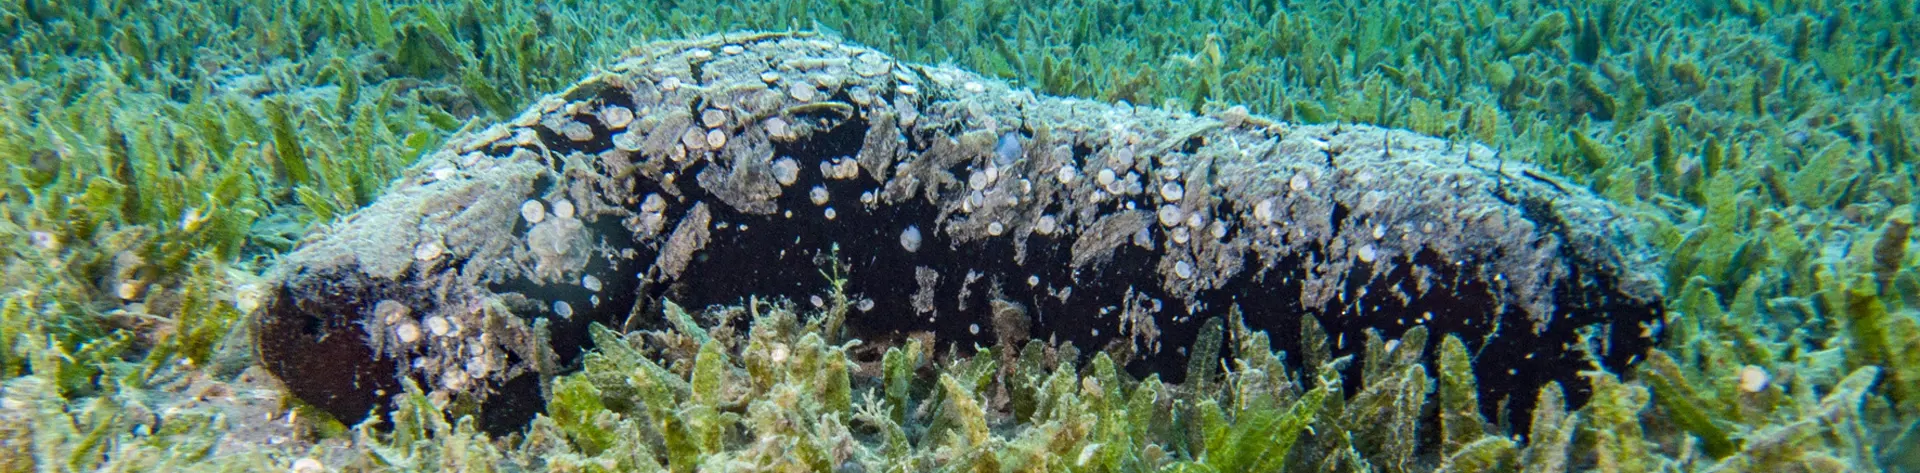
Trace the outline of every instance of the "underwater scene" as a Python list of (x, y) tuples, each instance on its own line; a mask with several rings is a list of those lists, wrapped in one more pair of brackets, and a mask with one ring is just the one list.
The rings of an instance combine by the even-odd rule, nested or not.
[(478, 1), (0, 0), (0, 234), (0, 472), (130, 471), (1507, 472), (1920, 472), (1920, 252), (1912, 251), (1920, 182), (1920, 5), (1908, 0), (1195, 0)]

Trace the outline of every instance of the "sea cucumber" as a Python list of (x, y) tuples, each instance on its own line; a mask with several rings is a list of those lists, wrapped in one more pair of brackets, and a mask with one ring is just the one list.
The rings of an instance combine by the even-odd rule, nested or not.
[[(1276, 349), (1298, 350), (1301, 319), (1316, 316), (1339, 355), (1358, 354), (1368, 329), (1393, 338), (1415, 325), (1462, 338), (1475, 355), (1484, 412), (1505, 404), (1521, 420), (1542, 384), (1559, 381), (1575, 404), (1587, 397), (1581, 370), (1625, 367), (1649, 348), (1664, 319), (1655, 253), (1636, 239), (1633, 219), (1583, 187), (1479, 145), (1360, 125), (1292, 125), (1254, 116), (1219, 117), (1034, 94), (960, 69), (903, 63), (872, 50), (805, 35), (737, 34), (651, 44), (502, 124), (457, 136), (426, 157), (374, 204), (310, 237), (273, 270), (274, 291), (257, 316), (261, 360), (295, 395), (347, 421), (359, 420), (410, 377), (437, 395), (479, 399), (489, 430), (514, 430), (539, 410), (539, 375), (565, 370), (587, 347), (586, 324), (655, 326), (663, 299), (690, 307), (736, 303), (751, 295), (806, 301), (829, 290), (819, 268), (835, 257), (848, 265), (846, 290), (863, 304), (846, 322), (849, 333), (872, 341), (923, 330), (961, 348), (1000, 341), (1006, 329), (1119, 354), (1128, 370), (1177, 382), (1201, 324), (1237, 306), (1250, 326), (1269, 331)], [(1021, 307), (1031, 322), (996, 321), (994, 307)]]

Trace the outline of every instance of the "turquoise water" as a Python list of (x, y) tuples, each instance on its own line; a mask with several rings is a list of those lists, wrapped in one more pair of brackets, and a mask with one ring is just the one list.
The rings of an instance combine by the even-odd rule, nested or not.
[[(8, 246), (0, 288), (0, 470), (256, 469), (261, 470), (1037, 470), (1920, 471), (1920, 278), (1913, 253), (1919, 9), (1904, 2), (1051, 2), (930, 0), (914, 2), (186, 3), (0, 3), (6, 61), (0, 61), (0, 155), (9, 161), (3, 201)], [(1308, 289), (1236, 283), (1202, 258), (1164, 258), (1160, 249), (1216, 231), (1184, 217), (1217, 211), (1220, 241), (1287, 241), (1252, 233), (1262, 196), (1319, 195), (1360, 208), (1320, 182), (1360, 183), (1356, 169), (1295, 185), (1296, 165), (1288, 153), (1232, 155), (1287, 136), (1362, 156), (1361, 149), (1515, 179), (1488, 183), (1489, 206), (1539, 211), (1510, 197), (1550, 187), (1605, 211), (1604, 228), (1562, 219), (1512, 231), (1564, 243), (1588, 271), (1527, 300), (1522, 265), (1440, 277), (1457, 298), (1402, 303), (1443, 311), (1417, 335), (1354, 291), (1317, 306)], [(474, 188), (503, 202), (500, 254), (533, 283), (450, 271), (493, 240), (402, 240), (440, 227), (381, 227), (380, 207), (478, 175), (475, 143), (515, 143), (520, 129), (534, 141), (484, 148), (486, 162), (516, 163), (512, 150), (578, 146), (543, 158), (559, 183), (591, 176), (668, 195), (651, 214), (646, 192), (617, 193), (613, 184)], [(641, 236), (651, 217), (676, 224), (692, 211), (646, 163), (696, 162), (757, 139), (772, 144), (767, 177), (820, 184), (829, 206), (794, 186), (777, 208), (803, 212), (755, 228), (798, 232), (749, 242), (740, 199), (712, 202), (722, 236), (667, 277), (608, 275), (667, 268), (675, 224)], [(1143, 258), (1121, 255), (1087, 267), (1063, 237), (1060, 262), (1040, 256), (961, 280), (1010, 249), (964, 235), (1029, 235), (1049, 216), (1070, 236), (1098, 233), (1060, 210), (947, 224), (982, 207), (1002, 174), (1014, 178), (1112, 189), (1089, 215), (1149, 211)], [(948, 184), (931, 177), (923, 201), (966, 208), (946, 215), (838, 185), (883, 173), (834, 158), (860, 156), (843, 124), (869, 125), (887, 109), (913, 153), (954, 145)], [(393, 251), (411, 271), (388, 282), (435, 295), (433, 309), (389, 292), (287, 312), (299, 289), (364, 287), (346, 274), (295, 273), (301, 249), (331, 248), (364, 266)], [(1417, 213), (1382, 225), (1376, 244), (1319, 242), (1304, 254), (1321, 263), (1393, 261), (1392, 222), (1472, 222)], [(723, 60), (780, 42), (755, 30), (822, 46), (816, 56), (744, 73)], [(566, 221), (616, 215), (624, 237), (543, 252)], [(1543, 313), (1590, 318), (1507, 350), (1480, 322), (1514, 328)], [(1080, 130), (1084, 118), (1047, 114), (1046, 97), (1075, 97), (1137, 117)], [(782, 102), (766, 114), (712, 98), (761, 90), (716, 88), (734, 73)], [(1100, 166), (1121, 149), (1140, 153), (1142, 190), (1126, 191), (1127, 166)], [(277, 349), (281, 332), (357, 348), (339, 352)], [(640, 138), (665, 123), (712, 132), (651, 147)], [(1181, 311), (1130, 319), (1133, 288)], [(1402, 209), (1433, 185), (1375, 195), (1367, 208)], [(1198, 184), (1193, 163), (1256, 163), (1220, 179)], [(932, 285), (941, 319), (921, 325), (913, 288)], [(627, 249), (661, 253), (629, 268), (595, 258)], [(659, 97), (608, 99), (603, 90), (644, 90), (610, 76), (644, 80)], [(673, 60), (714, 66), (663, 86)], [(446, 322), (450, 301), (471, 304), (474, 326)], [(1073, 300), (1052, 283), (1097, 273)], [(1575, 243), (1582, 228), (1603, 228), (1599, 253)], [(678, 94), (698, 97), (680, 123), (666, 107)], [(1082, 166), (1063, 178), (1052, 144)], [(918, 282), (916, 267), (939, 273), (948, 286)], [(1366, 167), (1389, 180), (1425, 171)], [(919, 264), (882, 261), (897, 246)], [(906, 124), (903, 103), (914, 115), (949, 126)], [(633, 106), (615, 128), (607, 105)]]

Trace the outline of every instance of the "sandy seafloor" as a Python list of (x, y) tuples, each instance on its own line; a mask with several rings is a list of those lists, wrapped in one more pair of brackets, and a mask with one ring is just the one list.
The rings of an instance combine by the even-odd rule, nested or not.
[[(793, 471), (1920, 471), (1920, 260), (1911, 247), (1920, 149), (1920, 4), (1899, 0), (1488, 1), (1095, 1), (447, 2), (60, 2), (0, 1), (0, 157), (7, 161), (0, 204), (0, 471), (362, 470)], [(950, 357), (935, 343), (877, 343), (870, 354), (810, 324), (819, 302), (711, 312), (619, 338), (624, 346), (541, 376), (542, 416), (505, 436), (482, 432), (474, 403), (413, 390), (397, 393), (386, 418), (352, 426), (294, 397), (261, 365), (252, 327), (271, 288), (271, 267), (303, 239), (376, 200), (426, 152), (513, 117), (647, 42), (743, 31), (794, 32), (873, 48), (907, 62), (949, 65), (1045, 94), (1218, 116), (1250, 113), (1286, 124), (1372, 124), (1482, 146), (1587, 187), (1633, 218), (1636, 238), (1656, 252), (1666, 319), (1652, 352), (1630, 368), (1589, 372), (1594, 400), (1572, 409), (1537, 409), (1523, 432), (1510, 419), (1481, 417), (1460, 361), (1414, 356), (1378, 369), (1392, 381), (1339, 389), (1285, 364), (1303, 355), (1229, 349), (1226, 370), (1196, 386), (1138, 380), (1099, 362), (1069, 363), (1054, 350), (987, 347), (1003, 357)]]

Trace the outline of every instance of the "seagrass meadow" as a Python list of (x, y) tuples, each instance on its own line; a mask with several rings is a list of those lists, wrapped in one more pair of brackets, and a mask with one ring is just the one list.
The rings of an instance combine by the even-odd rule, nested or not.
[(0, 234), (0, 471), (1133, 471), (1920, 472), (1920, 256), (1910, 250), (1920, 186), (1920, 5), (1905, 0), (1477, 1), (1094, 0), (330, 2), (0, 0)]

